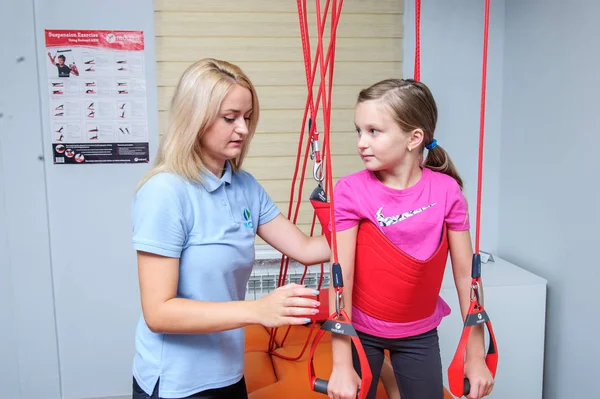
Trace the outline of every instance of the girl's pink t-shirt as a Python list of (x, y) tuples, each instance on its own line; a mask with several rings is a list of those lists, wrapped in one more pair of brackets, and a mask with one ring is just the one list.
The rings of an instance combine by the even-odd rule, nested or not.
[[(444, 222), (450, 231), (468, 230), (470, 226), (466, 200), (456, 180), (447, 175), (423, 168), (422, 178), (414, 185), (401, 190), (388, 187), (379, 181), (373, 172), (366, 169), (340, 179), (335, 186), (334, 195), (335, 221), (337, 230), (342, 231), (357, 225), (360, 220), (367, 219), (374, 223), (391, 241), (407, 254), (419, 260), (428, 259), (438, 248)], [(424, 319), (407, 323), (393, 323), (380, 320), (363, 313), (355, 307), (352, 308), (352, 322), (356, 329), (368, 334), (385, 338), (399, 338), (418, 335), (439, 326), (442, 318), (450, 314), (450, 307), (439, 295), (434, 314)]]

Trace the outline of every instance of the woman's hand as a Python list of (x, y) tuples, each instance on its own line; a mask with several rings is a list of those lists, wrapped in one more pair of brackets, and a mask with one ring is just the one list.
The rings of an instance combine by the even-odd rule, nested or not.
[(492, 391), (494, 384), (494, 380), (483, 359), (482, 358), (471, 360), (467, 359), (465, 363), (465, 376), (469, 379), (470, 385), (470, 392), (466, 397), (469, 399), (480, 399), (490, 394)]
[(347, 366), (334, 366), (329, 381), (327, 394), (330, 399), (356, 399), (357, 393), (361, 384), (361, 380), (351, 364)]
[(279, 287), (264, 297), (255, 301), (255, 306), (256, 318), (259, 323), (267, 327), (277, 327), (285, 325), (300, 325), (308, 323), (312, 320), (308, 317), (318, 314), (320, 302), (315, 299), (319, 292), (315, 290), (294, 283)]

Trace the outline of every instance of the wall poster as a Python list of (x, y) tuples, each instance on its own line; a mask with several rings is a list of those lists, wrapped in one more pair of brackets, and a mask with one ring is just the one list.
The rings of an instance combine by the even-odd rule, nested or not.
[(146, 88), (143, 31), (79, 30), (45, 30), (45, 53), (42, 58), (47, 66), (53, 153), (54, 164), (117, 163), (130, 163), (149, 162)]

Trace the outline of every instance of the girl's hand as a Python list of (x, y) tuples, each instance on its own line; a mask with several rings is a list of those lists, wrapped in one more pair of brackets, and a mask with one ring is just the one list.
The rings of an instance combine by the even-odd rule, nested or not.
[(310, 297), (316, 297), (319, 292), (313, 289), (307, 288), (301, 285), (291, 283), (276, 289), (264, 297), (255, 301), (255, 310), (258, 323), (268, 327), (277, 327), (285, 325), (300, 325), (308, 323), (311, 321), (308, 317), (317, 314), (319, 310), (320, 302)]
[(470, 385), (470, 392), (466, 397), (469, 399), (480, 399), (490, 394), (492, 391), (494, 384), (494, 380), (483, 359), (478, 359), (476, 360), (467, 360), (465, 364), (465, 376), (469, 379)]
[(351, 365), (344, 367), (333, 367), (332, 373), (329, 380), (328, 387), (328, 397), (331, 399), (356, 399), (357, 393), (361, 383), (361, 379)]

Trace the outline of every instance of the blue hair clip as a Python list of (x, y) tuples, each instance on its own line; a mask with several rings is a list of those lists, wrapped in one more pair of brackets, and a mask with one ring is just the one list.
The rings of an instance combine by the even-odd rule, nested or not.
[(437, 140), (435, 139), (433, 139), (431, 143), (427, 145), (426, 144), (426, 149), (430, 151), (434, 149), (437, 145)]

